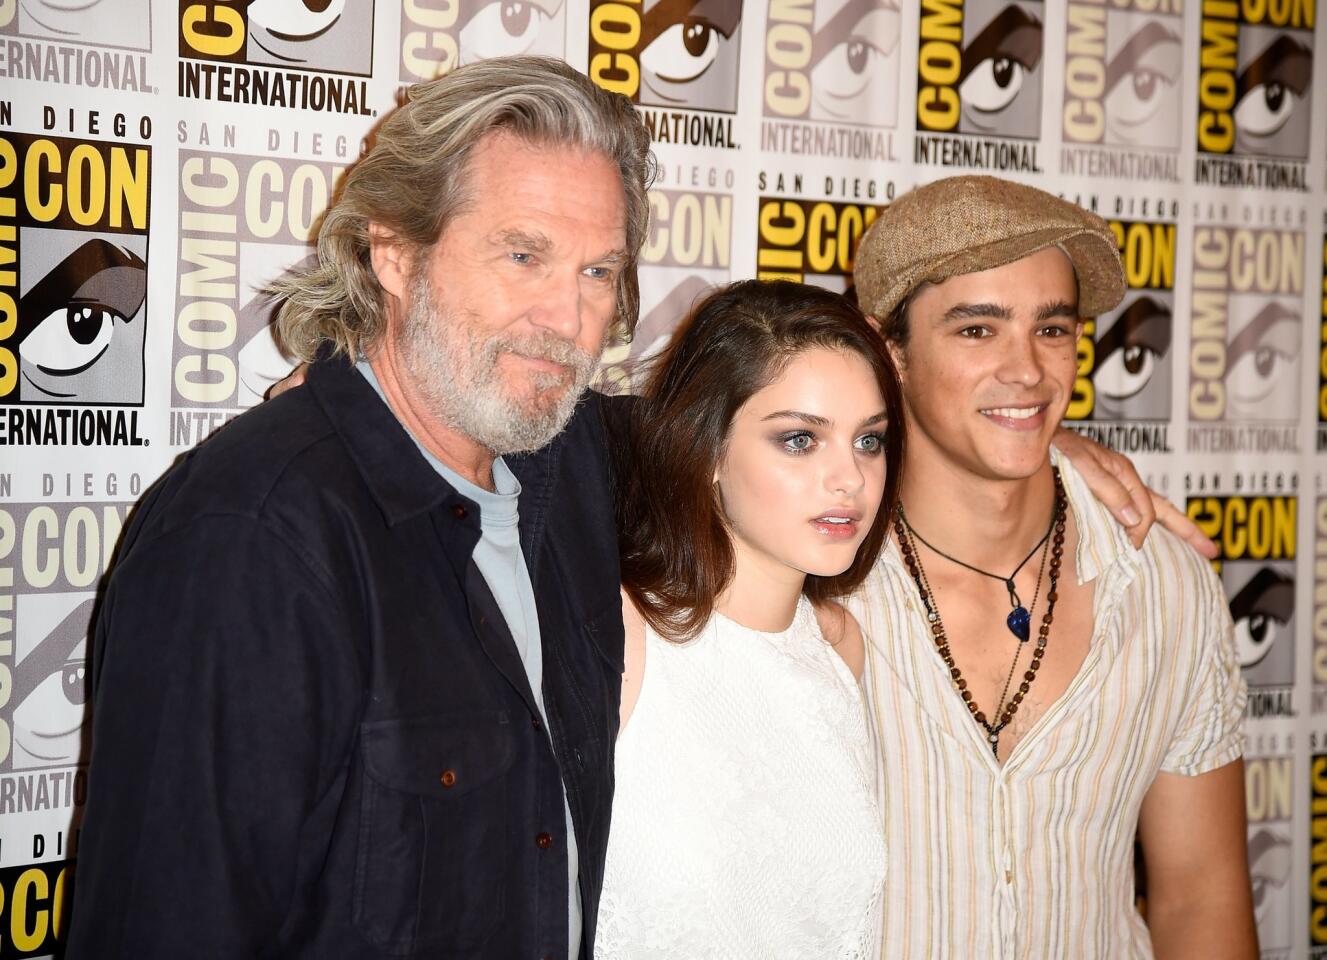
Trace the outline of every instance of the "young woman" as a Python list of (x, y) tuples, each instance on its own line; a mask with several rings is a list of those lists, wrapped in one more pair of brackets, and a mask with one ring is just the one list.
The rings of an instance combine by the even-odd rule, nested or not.
[(702, 301), (655, 363), (620, 451), (619, 516), (627, 640), (612, 822), (597, 936), (597, 958), (867, 958), (875, 955), (885, 862), (874, 792), (875, 772), (860, 688), (864, 644), (856, 623), (834, 600), (861, 584), (880, 551), (896, 499), (903, 444), (901, 397), (894, 369), (880, 338), (857, 310), (836, 294), (794, 283), (745, 281), (720, 290)]

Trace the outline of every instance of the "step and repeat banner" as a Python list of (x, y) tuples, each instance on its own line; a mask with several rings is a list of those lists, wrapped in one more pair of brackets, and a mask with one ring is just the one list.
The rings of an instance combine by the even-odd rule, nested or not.
[(260, 293), (267, 281), (309, 256), (316, 225), (342, 174), (407, 86), (476, 59), (523, 52), (560, 56), (638, 105), (660, 160), (642, 272), (642, 317), (636, 340), (605, 353), (602, 388), (629, 390), (632, 362), (658, 349), (699, 292), (733, 277), (785, 277), (848, 290), (856, 240), (889, 201), (919, 183), (962, 172), (996, 173), (1040, 186), (1098, 212), (1112, 224), (1127, 269), (1129, 293), (1118, 309), (1089, 323), (1079, 347), (1079, 378), (1069, 415), (1077, 429), (1134, 457), (1142, 472), (1216, 540), (1248, 686), (1248, 840), (1263, 957), (1327, 957), (1327, 452), (1327, 131), (1327, 72), (1315, 52), (1327, 46), (1322, 0), (608, 0), (0, 0), (0, 958), (59, 955), (75, 868), (88, 746), (87, 628), (96, 590), (133, 502), (175, 458), (241, 413), (290, 368), (268, 334), (274, 305)]

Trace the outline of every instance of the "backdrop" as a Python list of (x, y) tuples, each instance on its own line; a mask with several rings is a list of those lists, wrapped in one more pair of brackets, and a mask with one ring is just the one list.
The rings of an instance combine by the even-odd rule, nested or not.
[(1058, 192), (1108, 218), (1124, 255), (1130, 290), (1121, 308), (1086, 327), (1071, 415), (1079, 429), (1133, 456), (1150, 482), (1186, 508), (1217, 541), (1249, 690), (1247, 788), (1253, 882), (1264, 957), (1327, 957), (1327, 459), (1327, 282), (1324, 273), (1327, 81), (1314, 55), (1327, 41), (1316, 0), (771, 0), (327, 0), (0, 0), (0, 959), (59, 953), (86, 791), (87, 627), (95, 591), (131, 504), (173, 459), (250, 406), (288, 367), (268, 335), (272, 305), (257, 292), (266, 281), (309, 255), (310, 230), (371, 129), (408, 85), (477, 58), (530, 51), (561, 57), (638, 103), (661, 162), (642, 274), (642, 319), (636, 340), (605, 355), (604, 387), (625, 389), (631, 359), (656, 349), (700, 290), (733, 277), (791, 277), (845, 290), (856, 239), (888, 201), (920, 182), (967, 171), (998, 173)]

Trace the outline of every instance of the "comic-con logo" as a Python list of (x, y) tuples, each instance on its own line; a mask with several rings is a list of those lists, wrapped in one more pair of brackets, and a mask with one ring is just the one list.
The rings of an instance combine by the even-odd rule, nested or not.
[(1040, 2), (1007, 3), (994, 0), (923, 0), (921, 7), (916, 110), (918, 131), (955, 132), (987, 136), (1037, 138), (1040, 129), (1041, 71), (1044, 13)]
[(0, 621), (0, 670), (7, 682), (0, 686), (0, 775), (43, 768), (74, 766), (85, 759), (85, 705), (90, 688), (86, 683), (87, 639), (97, 582), (107, 569), (127, 511), (122, 503), (6, 504), (0, 512), (0, 607), (8, 612)]
[(1297, 497), (1281, 495), (1214, 495), (1189, 498), (1186, 513), (1218, 545), (1219, 555), (1214, 564), (1223, 583), (1234, 628), (1237, 653), (1250, 689), (1248, 715), (1292, 715), (1289, 698), (1295, 675), (1294, 616)]
[[(1315, 0), (1224, 0), (1202, 3), (1196, 141), (1200, 154), (1196, 176), (1200, 183), (1304, 190), (1302, 162), (1307, 159), (1310, 133)], [(1224, 163), (1212, 156), (1233, 158), (1280, 158), (1301, 164), (1249, 163)]]
[(271, 327), (277, 304), (263, 291), (282, 271), (306, 260), (316, 224), (332, 194), (340, 168), (321, 163), (256, 156), (216, 154), (181, 149), (179, 172), (179, 252), (172, 376), (171, 443), (183, 446), (200, 440), (235, 413), (259, 401), (269, 386), (289, 372), (290, 364), (272, 338)]
[(137, 412), (77, 409), (88, 406), (142, 406), (143, 397), (150, 160), (149, 146), (8, 133), (0, 136), (0, 344), (0, 444), (137, 444)]
[(695, 303), (716, 286), (731, 278), (732, 215), (733, 197), (726, 193), (655, 188), (650, 193), (650, 229), (640, 257), (639, 279), (641, 304), (639, 320), (631, 342), (611, 344), (602, 357), (598, 387), (607, 392), (625, 392), (631, 388), (639, 363), (658, 352), (666, 344), (677, 324), (688, 314)]
[(0, 4), (0, 38), (22, 39), (27, 42), (9, 44), (5, 76), (74, 86), (151, 93), (156, 91), (149, 77), (149, 58), (133, 51), (152, 50), (151, 14), (140, 0), (7, 0)]
[(738, 63), (742, 11), (740, 0), (649, 0), (633, 2), (595, 0), (591, 4), (589, 23), (589, 76), (602, 88), (624, 95), (642, 105), (732, 112), (736, 111)]
[(1305, 277), (1305, 233), (1298, 231), (1221, 226), (1198, 226), (1194, 233), (1192, 314), (1189, 365), (1189, 416), (1195, 421), (1294, 421), (1298, 419), (1300, 338)]
[(760, 196), (758, 207), (757, 252), (757, 276), (761, 279), (784, 279), (815, 284), (839, 292), (846, 292), (851, 285), (853, 261), (861, 236), (884, 208), (884, 206)]
[(602, 88), (626, 96), (642, 107), (641, 115), (655, 143), (735, 149), (731, 118), (737, 107), (740, 39), (742, 13), (741, 0), (634, 0), (592, 0), (589, 18), (589, 77)]
[(179, 0), (179, 97), (369, 116), (373, 112), (367, 104), (367, 83), (354, 78), (371, 75), (373, 48), (373, 2), (281, 0)]
[(85, 800), (91, 684), (88, 674), (90, 630), (97, 582), (107, 569), (128, 510), (124, 503), (19, 503), (0, 506), (0, 646), (0, 892), (6, 939), (0, 946), (0, 956), (27, 956), (54, 949), (62, 933), (57, 924), (70, 878), (66, 858), (72, 853), (71, 822)]
[(1182, 73), (1182, 10), (1178, 2), (1167, 6), (1154, 1), (1107, 7), (1099, 3), (1069, 2), (1067, 16), (1065, 94), (1061, 125), (1066, 142), (1154, 148), (1176, 150), (1179, 146), (1181, 101), (1177, 95)]
[(562, 58), (565, 53), (565, 0), (406, 0), (401, 7), (401, 54), (399, 80), (403, 83), (414, 83), (441, 77), (459, 65), (499, 56), (538, 55)]
[(1118, 308), (1099, 317), (1086, 320), (1078, 346), (1078, 376), (1066, 416), (1070, 419), (1165, 421), (1170, 418), (1171, 348), (1172, 337), (1177, 231), (1175, 223), (1112, 220), (1108, 223), (1115, 237), (1125, 269), (1129, 290)]
[(1294, 791), (1292, 758), (1287, 755), (1245, 757), (1244, 764), (1249, 870), (1259, 945), (1265, 957), (1271, 951), (1289, 950), (1291, 943), (1291, 878), (1293, 858), (1292, 821)]
[(1178, 151), (1180, 146), (1182, 102), (1179, 93), (1182, 80), (1183, 11), (1179, 0), (1118, 0), (1109, 7), (1101, 3), (1076, 0), (1068, 4), (1065, 49), (1065, 90), (1061, 116), (1061, 170), (1070, 175), (1178, 182)]
[(892, 128), (897, 122), (901, 16), (896, 0), (816, 0), (812, 2), (775, 2), (770, 9), (766, 27), (763, 109), (766, 117), (777, 119), (805, 119)]
[(60, 955), (69, 920), (69, 904), (72, 893), (74, 869), (72, 860), (61, 860), (0, 869), (0, 903), (5, 906), (0, 912), (9, 939), (0, 940), (0, 956), (5, 959)]
[(54, 40), (65, 44), (74, 43), (142, 50), (151, 50), (151, 18), (143, 7), (132, 0), (85, 0), (73, 3), (62, 0), (11, 0), (0, 5), (0, 36), (16, 36)]

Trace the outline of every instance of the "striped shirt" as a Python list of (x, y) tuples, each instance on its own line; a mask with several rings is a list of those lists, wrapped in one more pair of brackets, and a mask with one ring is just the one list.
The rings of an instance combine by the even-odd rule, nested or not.
[(1133, 848), (1140, 804), (1159, 771), (1197, 776), (1241, 757), (1244, 693), (1226, 601), (1212, 569), (1193, 550), (1157, 526), (1138, 552), (1070, 464), (1057, 458), (1079, 536), (1075, 560), (1080, 583), (1094, 581), (1093, 636), (1078, 675), (1000, 765), (950, 680), (932, 641), (918, 593), (892, 540), (864, 587), (848, 603), (867, 639), (865, 683), (879, 757), (881, 810), (888, 860), (882, 954), (884, 958), (1152, 958), (1149, 933), (1134, 906)]

